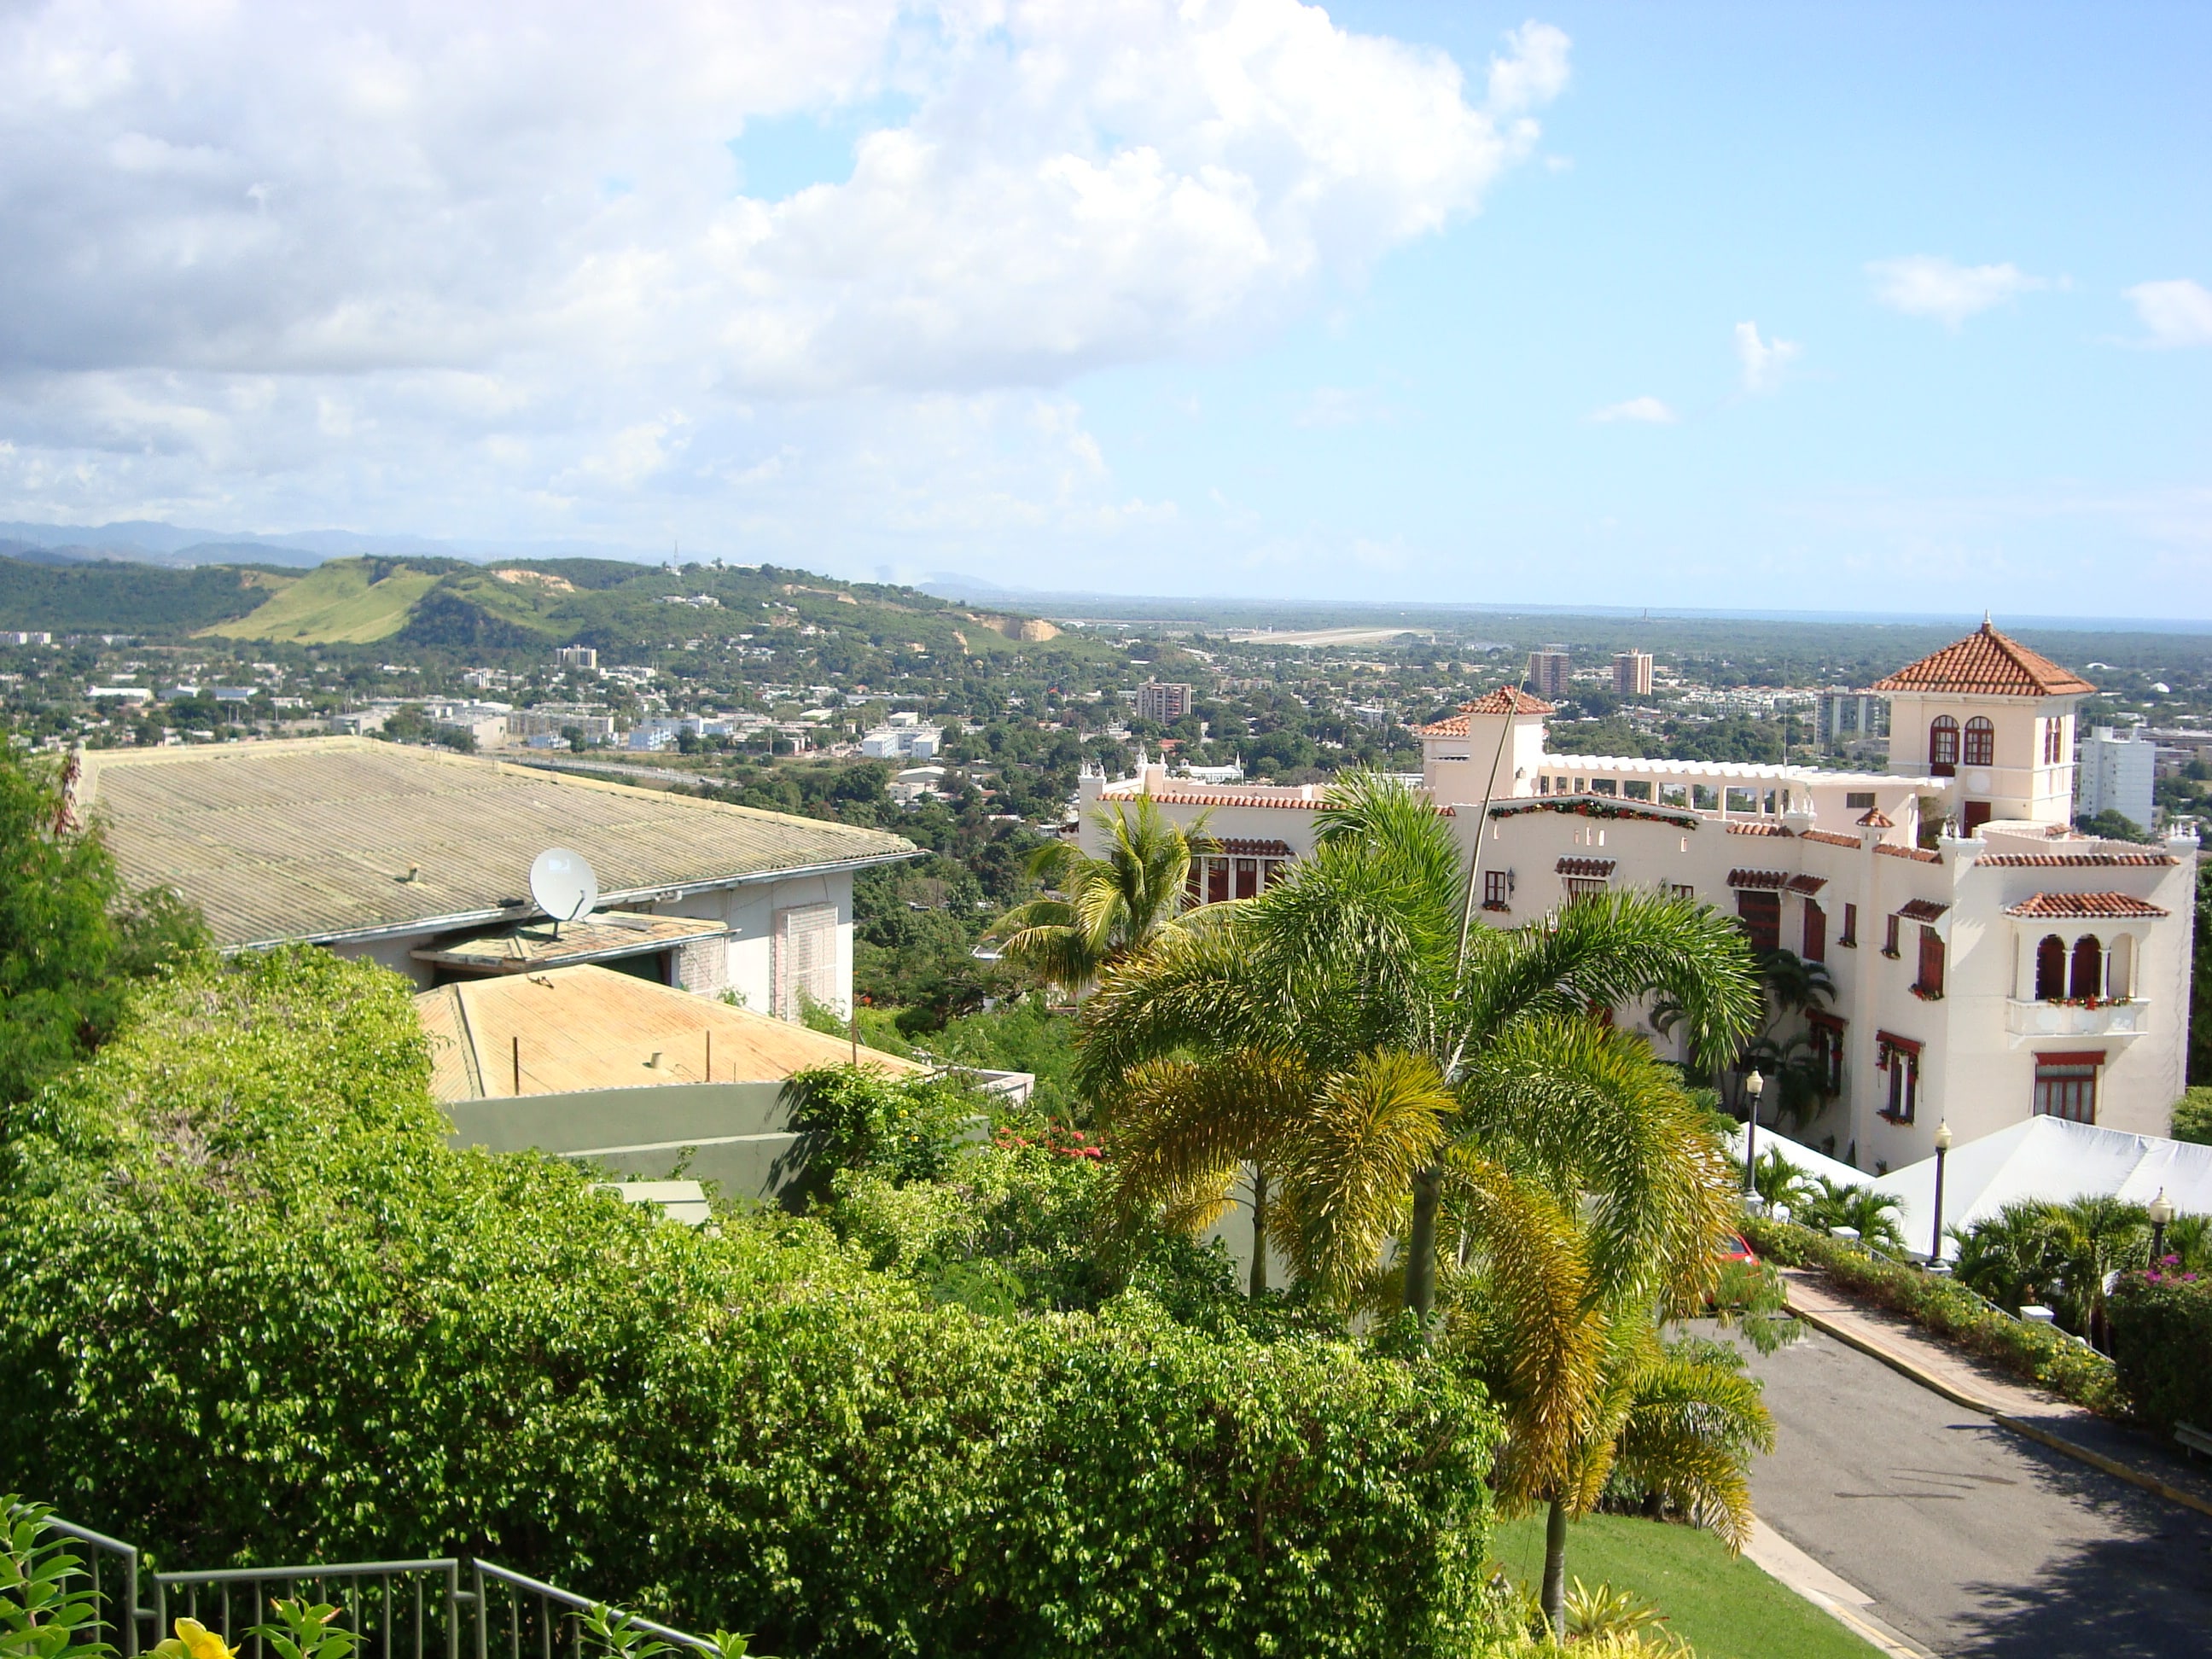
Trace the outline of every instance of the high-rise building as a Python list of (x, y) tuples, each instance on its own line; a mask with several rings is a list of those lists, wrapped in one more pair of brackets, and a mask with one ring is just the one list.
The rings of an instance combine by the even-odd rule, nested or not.
[(1536, 696), (1549, 700), (1562, 698), (1568, 694), (1570, 659), (1565, 645), (1547, 645), (1530, 653), (1528, 660), (1528, 687)]
[(1832, 687), (1818, 693), (1815, 706), (1816, 741), (1822, 753), (1838, 753), (1847, 742), (1879, 738), (1887, 732), (1887, 702), (1882, 696), (1863, 690)]
[(1162, 725), (1171, 725), (1188, 716), (1192, 711), (1194, 687), (1189, 684), (1148, 681), (1138, 686), (1134, 709), (1137, 717)]
[(2136, 726), (2118, 732), (2111, 726), (2098, 726), (2081, 743), (2076, 776), (2079, 815), (2092, 817), (2106, 810), (2114, 811), (2146, 830), (2152, 823), (2156, 745)]
[(1616, 653), (1613, 659), (1614, 692), (1620, 696), (1649, 696), (1652, 689), (1653, 658), (1650, 653), (1633, 649)]
[(598, 669), (596, 648), (579, 647), (558, 647), (555, 653), (556, 666), (567, 669), (576, 669), (596, 672)]

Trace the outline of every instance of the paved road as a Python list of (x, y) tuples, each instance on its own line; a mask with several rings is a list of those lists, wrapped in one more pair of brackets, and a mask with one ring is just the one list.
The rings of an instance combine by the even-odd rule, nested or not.
[(1759, 1515), (1791, 1542), (1875, 1598), (1874, 1611), (1888, 1624), (1945, 1659), (2201, 1659), (2212, 1653), (2212, 1518), (2163, 1500), (2014, 1434), (1910, 1382), (1875, 1359), (1811, 1330), (1798, 1344), (1752, 1362), (1777, 1423), (1778, 1449), (1754, 1468), (1753, 1499)]

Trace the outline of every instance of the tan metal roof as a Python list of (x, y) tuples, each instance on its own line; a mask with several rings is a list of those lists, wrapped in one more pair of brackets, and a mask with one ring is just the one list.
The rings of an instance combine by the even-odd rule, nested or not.
[[(778, 1081), (810, 1066), (846, 1064), (853, 1058), (848, 1041), (605, 968), (586, 965), (455, 983), (416, 995), (414, 1000), (432, 1049), (434, 1094), (441, 1102), (682, 1083)], [(927, 1071), (918, 1063), (863, 1047), (858, 1052), (861, 1063), (902, 1076)], [(514, 1086), (519, 1056), (521, 1087)]]
[(919, 849), (897, 835), (712, 802), (592, 778), (359, 738), (331, 738), (176, 750), (88, 751), (76, 795), (79, 815), (100, 821), (122, 873), (132, 885), (170, 884), (204, 910), (218, 945), (228, 947), (442, 929), (531, 915), (526, 872), (538, 851), (562, 845), (591, 861), (605, 902), (826, 867), (847, 867), (910, 856)]
[(708, 920), (601, 911), (582, 920), (556, 924), (548, 919), (410, 952), (414, 960), (466, 971), (507, 974), (619, 958), (665, 950), (690, 939), (723, 935), (724, 924)]

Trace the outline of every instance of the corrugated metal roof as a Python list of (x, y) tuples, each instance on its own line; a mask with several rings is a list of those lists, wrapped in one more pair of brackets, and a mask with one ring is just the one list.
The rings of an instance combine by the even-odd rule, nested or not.
[(526, 899), (528, 866), (539, 850), (567, 846), (591, 861), (605, 899), (913, 856), (918, 848), (894, 834), (712, 802), (596, 779), (357, 738), (333, 738), (180, 750), (89, 751), (85, 757), (77, 806), (101, 822), (121, 872), (132, 885), (172, 885), (204, 910), (218, 944), (226, 947), (441, 928), (535, 913), (527, 902), (501, 910), (502, 900)]
[(708, 920), (600, 911), (586, 919), (556, 924), (546, 920), (409, 952), (413, 960), (486, 973), (512, 973), (623, 957), (669, 949), (693, 939), (723, 935), (725, 924)]
[[(778, 1081), (809, 1066), (848, 1063), (853, 1054), (848, 1041), (605, 968), (586, 965), (447, 985), (413, 999), (432, 1048), (434, 1095), (441, 1101), (514, 1096), (518, 1057), (522, 1095), (684, 1083)], [(861, 1063), (906, 1076), (927, 1070), (914, 1061), (862, 1047)]]

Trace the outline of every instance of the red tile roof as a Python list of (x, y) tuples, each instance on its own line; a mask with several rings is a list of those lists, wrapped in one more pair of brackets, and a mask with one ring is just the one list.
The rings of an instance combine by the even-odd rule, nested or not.
[(1826, 878), (1806, 874), (1800, 874), (1791, 877), (1787, 885), (1790, 890), (1810, 896), (1817, 894), (1826, 884)]
[(1858, 837), (1833, 832), (1815, 830), (1800, 832), (1799, 839), (1834, 846), (1854, 848), (1859, 848), (1862, 844)]
[[(1905, 848), (1884, 843), (1876, 845), (1875, 850), (1877, 854), (1926, 863), (1941, 863), (1941, 855), (1936, 851), (1915, 848)], [(2044, 861), (2031, 856), (2026, 861), (2039, 862)], [(1990, 861), (1985, 859), (1982, 862)]]
[(1894, 823), (1877, 807), (1870, 809), (1856, 821), (1860, 826), (1881, 829), (1894, 828)]
[(2117, 892), (2095, 893), (2039, 893), (2007, 908), (2008, 915), (2023, 918), (2077, 919), (2162, 919), (2171, 912), (2132, 896)]
[(1950, 907), (1947, 904), (1915, 897), (1898, 908), (1897, 914), (1905, 919), (1923, 922), (1932, 922), (1939, 919)]
[(1469, 715), (1528, 714), (1543, 715), (1556, 713), (1555, 707), (1513, 686), (1504, 686), (1474, 701), (1461, 705), (1457, 713), (1433, 723), (1414, 728), (1416, 737), (1465, 736), (1470, 734)]
[(1609, 878), (1618, 861), (1611, 859), (1580, 857), (1561, 857), (1555, 865), (1555, 873), (1563, 876)]
[(1759, 870), (1739, 868), (1729, 871), (1726, 884), (1732, 889), (1771, 890), (1778, 890), (1789, 885), (1791, 878), (1788, 872)]
[(1975, 860), (1978, 866), (2002, 867), (2146, 867), (2177, 866), (2180, 861), (2176, 855), (2166, 854), (2081, 853), (2077, 854), (1985, 854)]
[(1924, 691), (2033, 697), (2089, 694), (2097, 689), (2091, 684), (1995, 629), (1987, 621), (1974, 633), (1876, 682), (1870, 690), (1885, 692)]
[(1767, 823), (1729, 821), (1726, 825), (1727, 833), (1745, 836), (1790, 836), (1795, 833), (1784, 825)]
[(1216, 838), (1212, 848), (1207, 850), (1231, 856), (1288, 858), (1294, 856), (1293, 850), (1287, 842), (1278, 839), (1231, 838)]

